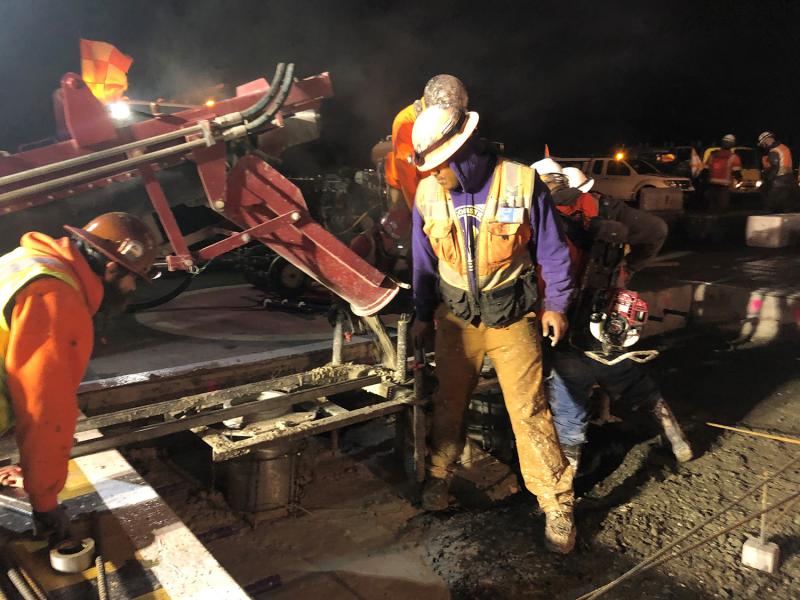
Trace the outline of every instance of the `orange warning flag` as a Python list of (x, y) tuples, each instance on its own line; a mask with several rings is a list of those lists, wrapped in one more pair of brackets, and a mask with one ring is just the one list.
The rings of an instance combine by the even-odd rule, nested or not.
[(550, 157), (550, 150), (548, 144), (545, 144), (544, 151), (544, 157), (546, 158)]
[(95, 96), (104, 103), (113, 102), (121, 99), (128, 86), (127, 81), (127, 73), (133, 61), (131, 57), (124, 54), (111, 44), (105, 42), (80, 39), (82, 78)]

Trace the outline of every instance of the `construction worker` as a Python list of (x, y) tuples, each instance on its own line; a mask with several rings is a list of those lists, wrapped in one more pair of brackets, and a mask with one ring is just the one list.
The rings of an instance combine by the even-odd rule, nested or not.
[(386, 160), (385, 173), (388, 186), (391, 206), (401, 206), (404, 202), (410, 212), (412, 209), (418, 182), (427, 174), (419, 172), (413, 160), (414, 154), (412, 139), (412, 128), (417, 117), (427, 106), (453, 106), (463, 111), (467, 111), (468, 97), (464, 84), (456, 77), (446, 74), (441, 74), (433, 77), (426, 83), (422, 97), (400, 111), (394, 119), (392, 127), (392, 150)]
[(763, 168), (761, 192), (767, 208), (775, 212), (786, 212), (797, 210), (797, 198), (798, 194), (797, 185), (792, 172), (792, 155), (788, 147), (778, 141), (774, 133), (765, 130), (758, 136), (758, 145), (767, 151), (767, 155), (763, 159)]
[(705, 193), (707, 209), (709, 213), (721, 213), (727, 211), (730, 203), (730, 187), (734, 179), (739, 185), (742, 180), (742, 163), (740, 158), (733, 150), (737, 140), (733, 134), (728, 134), (722, 137), (721, 147), (709, 154), (705, 167), (708, 171), (708, 186)]
[[(588, 335), (571, 335), (569, 340), (556, 346), (551, 355), (551, 372), (547, 380), (548, 396), (556, 429), (565, 455), (577, 474), (582, 446), (585, 442), (589, 419), (589, 408), (593, 388), (597, 384), (612, 397), (621, 399), (633, 409), (643, 410), (654, 416), (670, 444), (675, 457), (682, 462), (692, 459), (692, 451), (678, 423), (655, 383), (641, 364), (628, 360), (608, 365), (589, 357), (574, 341), (592, 338)], [(652, 227), (650, 220), (657, 217), (627, 206), (622, 222), (612, 212), (610, 216), (602, 203), (593, 205), (589, 191), (593, 183), (580, 170), (567, 167), (562, 172), (557, 162), (547, 158), (535, 164), (545, 172), (542, 177), (550, 189), (565, 226), (575, 267), (575, 276), (578, 281), (588, 281), (586, 256), (597, 243), (616, 245), (628, 243), (633, 247), (628, 256), (635, 256), (633, 271), (643, 266), (642, 256), (650, 258), (653, 247), (660, 248), (666, 233), (666, 225), (661, 230)], [(642, 244), (630, 240), (638, 238), (636, 213), (640, 213), (648, 227), (657, 236), (663, 231), (663, 237), (655, 243), (649, 240)], [(589, 333), (589, 322), (577, 322), (581, 314), (575, 305), (583, 299), (579, 295), (570, 312), (572, 334)], [(618, 287), (620, 281), (608, 281), (608, 288)], [(612, 265), (612, 271), (616, 271), (617, 265)]]
[[(573, 515), (572, 471), (559, 448), (549, 408), (543, 394), (539, 327), (556, 343), (568, 327), (564, 315), (573, 287), (569, 271), (569, 253), (548, 192), (533, 169), (493, 154), (477, 133), (478, 114), (453, 107), (429, 107), (420, 114), (412, 130), (417, 169), (430, 173), (418, 186), (413, 214), (413, 294), (417, 318), (411, 331), (416, 344), (423, 346), (434, 336), (438, 387), (433, 400), (430, 468), (421, 498), (426, 510), (444, 510), (449, 504), (449, 486), (455, 464), (465, 444), (465, 413), (487, 353), (496, 370), (515, 434), (522, 475), (528, 489), (535, 495), (546, 517), (545, 540), (549, 550), (568, 554), (574, 546), (576, 532)], [(532, 313), (537, 302), (536, 262), (549, 288), (541, 315)]]
[(664, 220), (649, 212), (632, 207), (623, 201), (590, 191), (594, 183), (594, 179), (588, 179), (584, 173), (575, 167), (567, 167), (562, 170), (560, 165), (548, 157), (532, 164), (550, 189), (556, 207), (561, 214), (565, 212), (577, 212), (583, 216), (579, 223), (584, 230), (580, 232), (573, 221), (565, 221), (568, 242), (581, 235), (588, 240), (598, 236), (605, 237), (609, 243), (621, 243), (622, 239), (631, 247), (626, 259), (625, 266), (626, 282), (637, 272), (643, 268), (659, 253), (668, 236), (668, 228)]
[(97, 217), (81, 229), (65, 226), (72, 236), (55, 239), (41, 233), (31, 232), (24, 235), (18, 248), (0, 258), (0, 373), (0, 431), (7, 431), (13, 426), (20, 457), (22, 480), (32, 506), (35, 532), (52, 531), (51, 544), (68, 537), (69, 518), (57, 498), (64, 485), (78, 411), (76, 393), (91, 355), (94, 335), (93, 316), (99, 311), (111, 313), (121, 311), (140, 279), (148, 279), (156, 252), (155, 237), (142, 221), (126, 213), (114, 212)]

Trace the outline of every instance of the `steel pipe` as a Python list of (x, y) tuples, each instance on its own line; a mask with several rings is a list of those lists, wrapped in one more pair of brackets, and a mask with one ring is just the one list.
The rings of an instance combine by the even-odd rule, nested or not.
[(206, 145), (206, 141), (201, 139), (188, 142), (127, 159), (81, 172), (0, 194), (0, 202), (12, 201), (24, 197), (45, 192), (112, 174), (118, 171), (124, 171), (146, 163), (150, 163)]
[(83, 155), (55, 163), (48, 164), (9, 175), (0, 178), (0, 186), (8, 185), (36, 177), (53, 173), (115, 156), (146, 146), (159, 144), (182, 137), (202, 133), (202, 126), (196, 125), (190, 127), (139, 140), (111, 148)]

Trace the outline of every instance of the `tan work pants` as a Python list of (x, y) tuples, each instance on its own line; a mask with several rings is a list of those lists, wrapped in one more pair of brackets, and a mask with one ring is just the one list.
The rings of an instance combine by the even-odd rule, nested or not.
[(526, 486), (536, 497), (544, 512), (572, 506), (573, 497), (572, 485), (573, 471), (563, 456), (554, 427), (550, 410), (543, 393), (540, 337), (537, 320), (531, 314), (505, 327), (489, 328), (481, 323), (475, 326), (455, 317), (443, 303), (436, 311), (437, 326), (435, 344), (436, 370), (439, 388), (433, 398), (432, 449), (430, 476), (449, 479), (454, 464), (463, 451), (466, 438), (466, 413), (471, 395), (478, 381), (485, 354), (489, 355), (496, 371), (515, 435), (521, 470)]

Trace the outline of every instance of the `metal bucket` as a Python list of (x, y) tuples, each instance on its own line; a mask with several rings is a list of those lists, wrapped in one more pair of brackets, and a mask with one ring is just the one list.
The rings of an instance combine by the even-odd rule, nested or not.
[(227, 484), (226, 497), (229, 505), (235, 510), (246, 512), (284, 511), (294, 501), (296, 458), (303, 445), (303, 441), (292, 441), (254, 449), (245, 456), (230, 460), (226, 465), (227, 471)]

